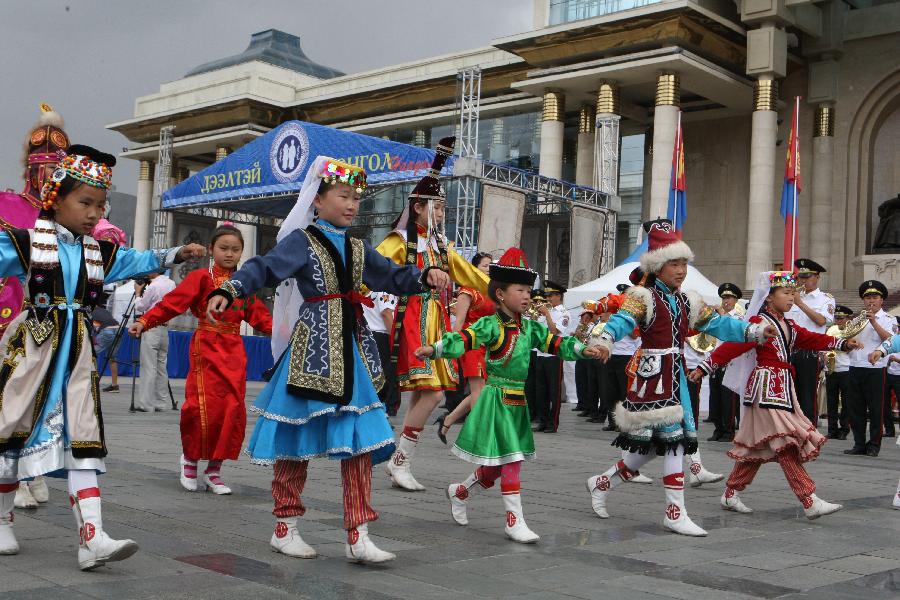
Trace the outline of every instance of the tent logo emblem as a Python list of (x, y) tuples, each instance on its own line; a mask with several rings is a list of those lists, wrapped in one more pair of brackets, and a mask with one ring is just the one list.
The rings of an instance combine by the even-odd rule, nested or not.
[(269, 157), (272, 173), (277, 180), (283, 183), (287, 183), (297, 180), (307, 163), (309, 155), (309, 142), (306, 132), (300, 125), (291, 123), (283, 126), (271, 145)]

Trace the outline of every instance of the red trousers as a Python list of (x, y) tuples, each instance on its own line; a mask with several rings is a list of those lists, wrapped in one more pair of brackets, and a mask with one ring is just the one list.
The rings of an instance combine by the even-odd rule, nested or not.
[[(345, 529), (350, 530), (378, 518), (378, 514), (371, 506), (370, 500), (371, 492), (372, 470), (371, 455), (368, 453), (340, 461), (343, 491), (344, 523)], [(301, 497), (307, 478), (308, 461), (277, 460), (274, 467), (274, 478), (272, 484), (272, 494), (274, 501), (273, 515), (282, 518), (305, 515), (306, 510)]]
[[(788, 484), (797, 497), (802, 501), (816, 491), (815, 483), (808, 474), (799, 459), (798, 452), (794, 447), (784, 452), (777, 454), (776, 459), (783, 471)], [(727, 482), (728, 487), (741, 492), (752, 482), (762, 463), (736, 462)]]

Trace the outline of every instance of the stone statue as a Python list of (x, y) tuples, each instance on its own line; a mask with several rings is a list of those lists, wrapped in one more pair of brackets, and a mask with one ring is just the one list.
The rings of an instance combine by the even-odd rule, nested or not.
[(886, 201), (879, 206), (878, 211), (878, 215), (880, 220), (876, 232), (873, 244), (873, 251), (878, 252), (895, 251), (900, 248), (900, 193), (897, 197)]

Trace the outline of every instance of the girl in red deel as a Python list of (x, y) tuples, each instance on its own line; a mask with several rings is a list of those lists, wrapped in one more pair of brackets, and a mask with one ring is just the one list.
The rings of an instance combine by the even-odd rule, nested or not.
[(185, 400), (181, 413), (181, 431), (183, 450), (180, 479), (182, 486), (189, 491), (197, 491), (197, 464), (201, 459), (209, 462), (202, 478), (207, 490), (219, 495), (231, 493), (231, 489), (223, 483), (219, 473), (223, 460), (236, 460), (243, 445), (246, 426), (245, 392), (247, 360), (240, 332), (240, 323), (245, 320), (256, 330), (266, 334), (271, 334), (272, 322), (271, 315), (263, 303), (255, 298), (239, 300), (213, 324), (206, 319), (206, 304), (209, 293), (231, 277), (241, 257), (244, 242), (240, 230), (228, 223), (217, 228), (213, 234), (209, 249), (214, 262), (209, 268), (192, 271), (174, 290), (130, 327), (129, 332), (136, 336), (151, 328), (162, 324), (190, 309), (200, 321), (190, 343), (190, 367), (185, 390)]

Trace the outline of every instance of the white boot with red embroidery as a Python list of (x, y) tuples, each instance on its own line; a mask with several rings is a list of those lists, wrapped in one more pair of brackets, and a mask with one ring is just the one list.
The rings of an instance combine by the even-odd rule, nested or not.
[(369, 537), (367, 524), (362, 524), (355, 528), (348, 530), (348, 536), (345, 548), (345, 554), (346, 558), (354, 562), (376, 564), (390, 561), (396, 558), (395, 554), (379, 549)]
[(14, 503), (16, 508), (26, 508), (30, 509), (38, 507), (38, 502), (32, 493), (26, 481), (21, 481), (15, 493)]
[(121, 561), (133, 555), (138, 549), (138, 545), (132, 540), (114, 540), (105, 533), (102, 525), (100, 492), (98, 488), (91, 488), (84, 490), (80, 490), (78, 499), (70, 498), (77, 523), (79, 527), (80, 543), (78, 551), (78, 559), (80, 570), (91, 570), (110, 562)]
[(821, 499), (814, 494), (812, 494), (802, 499), (805, 515), (809, 520), (813, 520), (823, 516), (829, 515), (842, 509), (842, 505), (828, 502)]
[(536, 542), (541, 538), (527, 526), (523, 514), (521, 502), (521, 497), (519, 493), (502, 494), (503, 501), (506, 511), (506, 520), (505, 533), (509, 538), (518, 543), (529, 544)]
[(724, 479), (724, 475), (710, 472), (702, 464), (699, 451), (688, 456), (689, 464), (689, 485), (692, 487), (698, 487), (704, 484), (719, 482)]
[(49, 490), (44, 476), (36, 476), (28, 485), (28, 487), (35, 500), (40, 504), (48, 503), (49, 497)]
[(270, 544), (273, 551), (297, 558), (310, 559), (317, 557), (317, 552), (303, 540), (298, 531), (297, 526), (298, 517), (277, 518), (275, 530), (271, 539)]
[(753, 510), (745, 505), (739, 497), (738, 491), (730, 487), (727, 487), (720, 500), (720, 504), (723, 509), (743, 514), (749, 514), (753, 512)]
[(14, 490), (9, 492), (0, 492), (0, 555), (13, 555), (19, 553), (19, 545), (14, 534), (13, 527), (13, 513), (15, 494)]
[(412, 440), (401, 434), (397, 448), (391, 457), (386, 463), (386, 470), (391, 478), (393, 486), (410, 491), (424, 491), (426, 488), (415, 480), (411, 472), (411, 461), (415, 451), (418, 440)]
[(669, 530), (682, 535), (700, 537), (708, 535), (706, 531), (694, 523), (687, 514), (684, 501), (684, 473), (673, 473), (664, 477), (665, 494), (667, 503), (663, 524)]
[(609, 518), (606, 506), (608, 493), (615, 487), (624, 481), (629, 481), (634, 478), (635, 473), (627, 469), (625, 465), (624, 460), (620, 460), (605, 472), (600, 475), (594, 476), (588, 479), (586, 483), (586, 487), (591, 496), (591, 500), (592, 508), (597, 516), (604, 519)]
[(447, 497), (450, 501), (451, 515), (454, 521), (458, 524), (464, 526), (468, 524), (467, 513), (467, 500), (469, 496), (469, 488), (463, 483), (451, 483), (446, 490)]
[(900, 482), (898, 482), (898, 486), (894, 496), (893, 498), (892, 507), (895, 509), (900, 509)]

